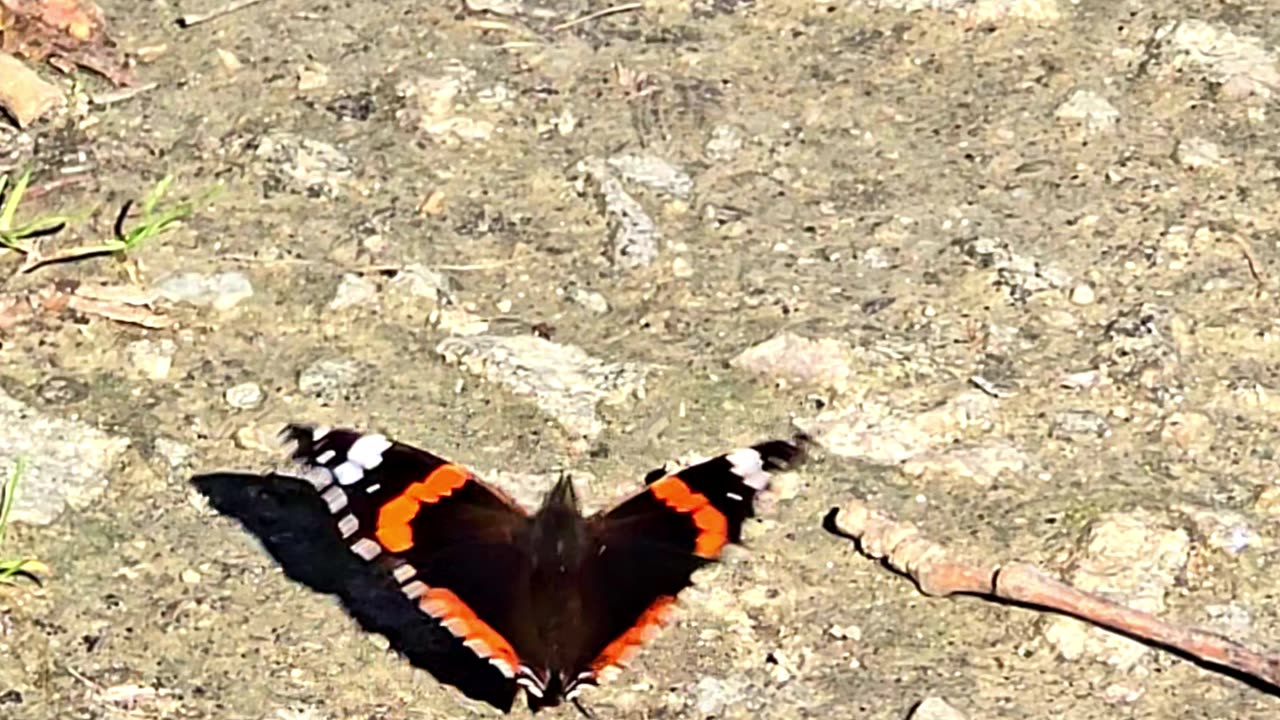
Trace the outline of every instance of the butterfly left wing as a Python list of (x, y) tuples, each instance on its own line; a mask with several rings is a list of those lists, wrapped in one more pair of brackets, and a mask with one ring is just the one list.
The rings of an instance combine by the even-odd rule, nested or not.
[(489, 661), (510, 681), (520, 661), (513, 647), (523, 612), (522, 595), (510, 591), (528, 577), (530, 561), (515, 539), (528, 528), (529, 515), (504, 494), (479, 480), (467, 469), (425, 451), (375, 435), (348, 430), (290, 424), (282, 433), (282, 440), (295, 443), (292, 458), (300, 464), (332, 514), (334, 527), (354, 554), (387, 569), (405, 595), (438, 621), (477, 655)]
[(803, 455), (802, 439), (795, 442), (772, 441), (741, 449), (682, 469), (669, 475), (651, 473), (647, 488), (591, 520), (591, 527), (601, 549), (594, 573), (596, 602), (590, 603), (591, 615), (584, 618), (586, 642), (574, 677), (566, 679), (566, 695), (572, 699), (576, 686), (595, 683), (598, 676), (611, 668), (625, 664), (641, 644), (657, 632), (680, 591), (689, 586), (693, 571), (717, 559), (725, 544), (740, 542), (743, 521), (753, 515), (753, 498), (768, 485), (770, 471), (788, 468), (798, 462)]

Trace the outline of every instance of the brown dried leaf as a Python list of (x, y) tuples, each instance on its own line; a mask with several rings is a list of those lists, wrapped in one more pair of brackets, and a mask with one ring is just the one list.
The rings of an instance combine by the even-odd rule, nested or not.
[(149, 328), (157, 329), (169, 327), (173, 322), (170, 318), (156, 313), (144, 307), (115, 302), (96, 300), (72, 295), (67, 306), (72, 310), (86, 314), (99, 316), (114, 321), (134, 324)]
[(101, 9), (91, 0), (0, 0), (0, 51), (23, 56), (34, 61), (46, 60), (65, 72), (78, 66), (100, 74), (118, 86), (132, 84), (133, 78), (127, 60), (107, 35), (105, 19)]

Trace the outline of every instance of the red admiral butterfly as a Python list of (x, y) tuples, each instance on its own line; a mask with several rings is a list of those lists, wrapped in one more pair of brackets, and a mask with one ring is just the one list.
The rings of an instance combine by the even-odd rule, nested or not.
[(772, 441), (741, 449), (668, 474), (660, 470), (646, 476), (647, 487), (609, 510), (585, 518), (580, 512), (574, 489), (567, 477), (561, 479), (532, 514), (461, 466), (377, 434), (361, 434), (352, 430), (290, 425), (282, 437), (296, 444), (292, 457), (303, 466), (332, 515), (334, 527), (357, 557), (385, 566), (406, 596), (511, 682), (523, 687), (533, 710), (574, 700), (579, 692), (622, 664), (655, 632), (696, 569), (715, 560), (726, 543), (739, 542), (743, 520), (753, 515), (752, 498), (768, 484), (768, 471), (785, 468), (801, 459), (800, 442)]

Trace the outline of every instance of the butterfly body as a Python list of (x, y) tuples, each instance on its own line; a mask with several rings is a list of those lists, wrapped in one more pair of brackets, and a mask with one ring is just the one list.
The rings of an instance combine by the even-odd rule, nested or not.
[(717, 558), (724, 544), (740, 541), (742, 521), (752, 514), (752, 498), (767, 484), (768, 472), (797, 461), (801, 448), (789, 442), (773, 441), (723, 455), (672, 473), (651, 472), (647, 487), (606, 511), (584, 518), (571, 480), (563, 476), (534, 513), (527, 512), (497, 488), (480, 481), (470, 471), (427, 452), (374, 435), (347, 430), (292, 425), (283, 434), (295, 444), (294, 456), (329, 508), (336, 529), (353, 553), (388, 570), (402, 592), (505, 678), (525, 690), (532, 709), (558, 705), (626, 663), (639, 646), (656, 632), (695, 570)]

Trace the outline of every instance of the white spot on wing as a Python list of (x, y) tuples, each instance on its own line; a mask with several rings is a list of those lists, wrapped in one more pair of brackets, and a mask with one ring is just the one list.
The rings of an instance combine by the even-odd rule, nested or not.
[(350, 485), (359, 482), (364, 476), (364, 472), (360, 465), (348, 460), (340, 464), (333, 469), (333, 474), (338, 483), (345, 485)]
[(313, 461), (318, 464), (327, 464), (336, 456), (336, 452), (331, 449), (330, 450), (326, 450), (316, 455)]
[(448, 605), (438, 600), (428, 600), (420, 604), (420, 608), (429, 615), (433, 617), (439, 618), (448, 612)]
[(347, 507), (348, 499), (346, 494), (339, 486), (330, 486), (323, 492), (321, 496), (328, 506), (329, 510), (331, 514), (335, 514)]
[(516, 671), (517, 676), (516, 679), (517, 683), (524, 687), (535, 697), (540, 698), (544, 695), (546, 684), (533, 669), (526, 665), (520, 664)]
[(489, 645), (483, 640), (479, 638), (471, 638), (464, 641), (463, 645), (471, 650), (477, 655), (482, 658), (488, 658), (492, 656), (492, 651)]
[(759, 452), (749, 447), (732, 452), (725, 456), (726, 460), (731, 464), (733, 472), (741, 477), (744, 483), (756, 490), (763, 490), (768, 484), (768, 475), (763, 468), (763, 461)]
[(381, 552), (381, 546), (376, 542), (367, 538), (361, 538), (351, 545), (351, 550), (357, 555), (367, 561), (374, 560)]
[(318, 491), (322, 491), (334, 482), (333, 474), (327, 468), (316, 466), (304, 466), (299, 473), (300, 478), (307, 481)]
[(343, 538), (349, 537), (359, 529), (359, 522), (354, 515), (347, 514), (338, 521), (338, 528)]
[(494, 657), (488, 658), (489, 663), (499, 670), (506, 678), (510, 679), (514, 677), (514, 673), (510, 663), (500, 658)]
[[(410, 600), (415, 600), (423, 595), (428, 589), (424, 583), (418, 580), (415, 580), (403, 586), (402, 591)], [(425, 606), (422, 610), (426, 611)]]
[(356, 463), (367, 470), (371, 470), (379, 466), (383, 459), (383, 453), (391, 447), (391, 442), (384, 436), (380, 434), (368, 434), (358, 438), (347, 451), (348, 460)]
[(406, 563), (396, 566), (392, 571), (393, 578), (399, 583), (404, 583), (415, 575), (418, 571), (412, 565)]
[(523, 687), (532, 695), (537, 698), (542, 698), (544, 690), (535, 680), (527, 676), (522, 676), (516, 678), (516, 682)]

